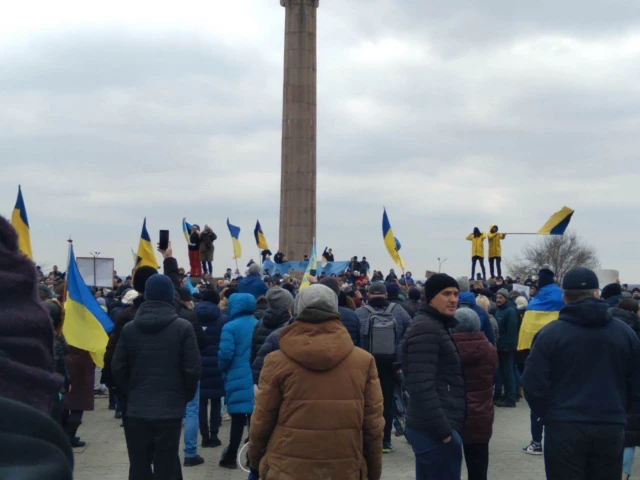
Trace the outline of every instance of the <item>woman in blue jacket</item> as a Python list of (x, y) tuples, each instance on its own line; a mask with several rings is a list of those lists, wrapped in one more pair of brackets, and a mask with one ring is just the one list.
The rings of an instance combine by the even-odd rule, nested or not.
[(251, 348), (253, 331), (258, 321), (253, 315), (256, 309), (256, 300), (253, 295), (244, 293), (235, 293), (229, 299), (228, 310), (230, 321), (225, 324), (222, 330), (218, 360), (218, 364), (224, 378), (225, 396), (225, 403), (232, 420), (229, 446), (225, 450), (220, 463), (221, 467), (233, 469), (237, 468), (236, 459), (246, 421), (250, 419), (254, 406), (254, 387), (250, 362)]

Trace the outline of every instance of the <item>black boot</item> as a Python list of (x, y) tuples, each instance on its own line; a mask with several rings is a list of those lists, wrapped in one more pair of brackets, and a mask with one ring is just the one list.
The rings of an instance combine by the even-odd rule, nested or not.
[(228, 469), (238, 469), (236, 458), (237, 452), (230, 452), (228, 447), (223, 451), (223, 455), (219, 463), (220, 467)]
[(86, 442), (82, 441), (79, 437), (75, 436), (70, 438), (70, 443), (73, 449), (74, 448), (81, 448), (85, 446), (86, 446)]

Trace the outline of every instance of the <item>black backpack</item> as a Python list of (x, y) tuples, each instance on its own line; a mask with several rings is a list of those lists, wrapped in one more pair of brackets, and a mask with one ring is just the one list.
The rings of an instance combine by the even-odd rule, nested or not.
[(391, 304), (383, 311), (377, 310), (368, 305), (364, 307), (369, 313), (367, 320), (365, 331), (365, 347), (369, 353), (373, 355), (375, 359), (382, 360), (395, 360), (397, 355), (397, 335), (396, 320), (392, 313), (396, 304)]

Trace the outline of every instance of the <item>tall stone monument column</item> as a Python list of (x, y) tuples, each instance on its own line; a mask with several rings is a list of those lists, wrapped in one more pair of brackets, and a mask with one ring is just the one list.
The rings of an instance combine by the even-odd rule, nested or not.
[(281, 5), (285, 8), (285, 39), (282, 140), (280, 224), (279, 233), (280, 246), (288, 260), (300, 261), (310, 252), (316, 232), (316, 85), (317, 81), (316, 54), (316, 10), (319, 5), (319, 0), (280, 0)]

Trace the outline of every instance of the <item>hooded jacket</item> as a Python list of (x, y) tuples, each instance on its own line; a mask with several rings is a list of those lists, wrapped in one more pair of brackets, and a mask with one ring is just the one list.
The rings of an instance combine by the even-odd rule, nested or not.
[(505, 234), (499, 232), (491, 233), (491, 231), (495, 225), (491, 225), (490, 230), (487, 236), (488, 237), (489, 251), (489, 258), (502, 257), (501, 240), (505, 239)]
[(487, 238), (486, 233), (482, 232), (479, 237), (475, 237), (472, 232), (465, 239), (472, 242), (472, 257), (479, 257), (484, 258), (484, 240)]
[(261, 347), (272, 332), (281, 328), (287, 324), (290, 321), (291, 317), (290, 313), (286, 310), (276, 311), (278, 310), (268, 309), (253, 331), (250, 362), (253, 364)]
[(256, 308), (256, 301), (252, 295), (245, 293), (236, 293), (229, 298), (228, 309), (230, 320), (222, 328), (218, 360), (218, 364), (223, 376), (225, 389), (225, 403), (230, 414), (252, 414), (254, 405), (254, 386), (250, 362), (252, 337), (253, 331), (258, 321), (253, 315)]
[(518, 331), (519, 317), (516, 309), (510, 301), (507, 301), (506, 303), (498, 307), (495, 316), (499, 330), (499, 336), (497, 344), (498, 351), (515, 352), (517, 347), (518, 339)]
[[(640, 404), (635, 404), (631, 410), (628, 410), (627, 421), (625, 432), (625, 447), (635, 447), (640, 446)], [(616, 307), (608, 310), (609, 314), (618, 320), (622, 321), (632, 329), (636, 335), (640, 338), (640, 320), (636, 314)]]
[(194, 311), (198, 316), (207, 341), (206, 347), (201, 351), (202, 363), (202, 371), (200, 387), (200, 398), (205, 399), (213, 398), (218, 399), (224, 396), (224, 382), (218, 364), (218, 357), (221, 334), (223, 326), (228, 320), (227, 315), (222, 315), (219, 306), (209, 301), (204, 301), (197, 303)]
[(158, 301), (145, 301), (139, 308), (133, 321), (125, 325), (118, 341), (112, 363), (112, 372), (115, 383), (127, 394), (127, 417), (151, 420), (181, 419), (185, 416), (186, 405), (195, 395), (201, 372), (201, 360), (193, 327), (187, 320), (179, 318), (173, 305)]
[(546, 424), (561, 422), (597, 424), (616, 424), (625, 425), (627, 406), (634, 412), (640, 399), (640, 342), (634, 332), (622, 322), (614, 319), (608, 312), (608, 303), (590, 297), (567, 305), (561, 310), (559, 319), (543, 328), (535, 337), (522, 379), (525, 396), (532, 410)]
[(260, 380), (255, 409), (251, 422), (249, 456), (252, 468), (260, 471), (261, 478), (285, 480), (314, 479), (353, 480), (367, 479), (377, 480), (381, 477), (383, 424), (383, 399), (374, 359), (370, 354), (354, 346), (348, 333), (336, 315), (313, 309), (304, 309), (295, 322), (283, 330), (280, 336), (280, 350), (267, 356)]
[(458, 350), (449, 332), (457, 323), (455, 319), (441, 314), (431, 306), (425, 305), (417, 314), (405, 335), (402, 347), (402, 362), (406, 388), (410, 396), (406, 419), (407, 427), (423, 431), (438, 441), (451, 435), (452, 430), (462, 431), (466, 414), (466, 391), (462, 365)]
[(490, 344), (482, 332), (464, 332), (451, 334), (457, 346), (463, 365), (466, 389), (467, 416), (461, 436), (464, 444), (485, 444), (489, 442), (492, 435), (492, 427), (494, 420), (493, 387), (494, 383), (494, 376), (498, 366), (497, 348)]
[(459, 305), (466, 304), (479, 316), (481, 324), (480, 330), (484, 333), (489, 342), (494, 345), (496, 344), (495, 333), (488, 314), (483, 308), (477, 305), (476, 298), (474, 294), (470, 292), (461, 292), (459, 295)]
[(262, 279), (257, 275), (249, 275), (241, 280), (241, 281), (238, 285), (238, 293), (245, 293), (253, 295), (256, 300), (260, 297), (266, 295), (268, 288)]

